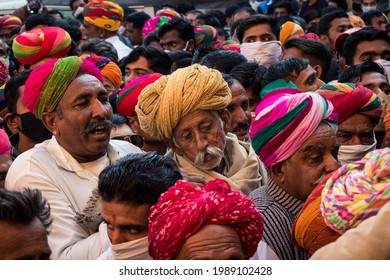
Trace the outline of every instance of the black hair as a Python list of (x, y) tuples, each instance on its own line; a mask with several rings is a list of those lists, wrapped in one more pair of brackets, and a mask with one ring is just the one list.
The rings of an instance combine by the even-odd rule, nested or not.
[(204, 25), (208, 25), (212, 26), (216, 28), (222, 27), (221, 23), (216, 16), (209, 14), (201, 14), (197, 15), (197, 20), (200, 19), (202, 19), (204, 21)]
[(128, 118), (118, 113), (114, 113), (111, 121), (113, 125), (117, 126), (125, 124), (128, 124), (129, 126), (129, 122)]
[(28, 17), (25, 22), (25, 27), (26, 31), (30, 31), (31, 30), (35, 27), (39, 25), (50, 26), (55, 26), (56, 24), (56, 20), (50, 15), (46, 13), (36, 13), (38, 14), (34, 14)]
[(341, 48), (341, 55), (344, 56), (347, 65), (353, 65), (353, 58), (355, 55), (357, 46), (360, 42), (365, 41), (383, 40), (390, 44), (390, 38), (387, 33), (379, 29), (375, 28), (371, 26), (368, 26), (350, 34), (345, 40)]
[(0, 188), (0, 220), (5, 221), (11, 224), (29, 224), (33, 222), (37, 217), (44, 227), (47, 233), (49, 233), (49, 227), (53, 221), (50, 218), (50, 207), (47, 202), (42, 196), (40, 190), (36, 189), (26, 189), (20, 192), (15, 192), (6, 190)]
[(64, 19), (64, 15), (58, 10), (52, 9), (54, 10), (50, 10), (46, 12), (46, 13), (50, 15), (54, 15), (59, 14), (61, 19)]
[(320, 12), (316, 10), (312, 10), (312, 11), (307, 12), (303, 17), (307, 24), (308, 22), (316, 18), (320, 18), (321, 16)]
[(192, 59), (193, 55), (192, 53), (184, 50), (176, 50), (168, 53), (169, 57), (171, 58), (172, 62), (176, 62), (180, 60), (185, 58), (189, 58)]
[[(243, 62), (233, 67), (229, 74), (235, 79), (246, 89), (251, 87), (252, 85), (251, 83), (255, 72), (258, 67), (258, 64), (254, 62)], [(264, 65), (265, 69), (267, 68)]]
[(137, 61), (141, 55), (142, 56), (145, 57), (148, 62), (148, 67), (154, 71), (154, 72), (166, 75), (170, 74), (171, 72), (172, 61), (168, 54), (161, 49), (151, 46), (138, 46), (132, 50), (128, 56), (123, 59), (123, 66), (133, 62)]
[(230, 28), (230, 37), (232, 38), (235, 32), (238, 27), (244, 20), (245, 19), (238, 19), (240, 20), (235, 20), (237, 21), (233, 22)]
[(361, 18), (367, 26), (372, 26), (372, 19), (378, 17), (384, 16), (385, 15), (377, 10), (371, 10), (364, 13), (360, 16)]
[(181, 2), (177, 4), (177, 12), (183, 15), (184, 15), (190, 11), (191, 11), (195, 10), (195, 6), (191, 3), (185, 1), (181, 1)]
[(199, 45), (195, 50), (193, 57), (192, 64), (199, 63), (203, 58), (204, 57), (208, 54), (215, 51), (218, 51), (218, 49), (214, 47), (206, 45)]
[(236, 4), (229, 6), (225, 9), (225, 14), (227, 18), (231, 18), (234, 15), (235, 11), (239, 9), (240, 7), (240, 5)]
[(276, 22), (274, 18), (268, 15), (264, 15), (262, 14), (260, 15), (253, 15), (243, 20), (238, 27), (236, 32), (240, 43), (244, 42), (243, 41), (245, 31), (250, 28), (256, 25), (261, 24), (269, 24), (273, 32), (277, 39), (279, 38), (280, 29)]
[(227, 25), (226, 18), (225, 14), (222, 11), (218, 10), (211, 10), (205, 13), (211, 15), (212, 15), (216, 18), (217, 18), (220, 24), (221, 29), (222, 28)]
[(357, 83), (361, 81), (361, 78), (364, 73), (371, 72), (376, 72), (385, 75), (385, 73), (383, 67), (377, 63), (372, 61), (366, 61), (361, 64), (355, 65), (353, 65), (349, 67), (341, 73), (338, 79), (338, 82), (342, 82), (343, 83), (348, 82)]
[(322, 69), (322, 73), (320, 79), (325, 79), (326, 75), (329, 70), (331, 62), (332, 57), (333, 57), (331, 52), (327, 46), (323, 42), (315, 40), (311, 40), (300, 38), (295, 38), (288, 40), (285, 44), (284, 48), (287, 49), (294, 47), (300, 49), (310, 61), (312, 65), (315, 64), (319, 64)]
[(31, 72), (31, 70), (26, 70), (24, 71), (16, 74), (8, 80), (5, 86), (4, 90), (4, 94), (8, 110), (11, 114), (16, 112), (16, 105), (18, 100), (20, 96), (19, 90), (19, 87), (23, 86), (28, 78)]
[(157, 203), (160, 195), (182, 178), (180, 171), (175, 162), (171, 159), (158, 154), (157, 152), (150, 152), (148, 153), (140, 153), (130, 154), (120, 159), (113, 164), (105, 168), (99, 175), (98, 188), (99, 194), (103, 201), (123, 203), (130, 203), (138, 205), (147, 204), (152, 206)]
[(247, 62), (247, 60), (243, 55), (239, 53), (234, 51), (224, 50), (216, 50), (218, 51), (211, 52), (204, 56), (200, 63), (202, 65), (204, 65), (210, 68), (216, 69), (223, 73), (229, 73), (232, 69), (235, 66), (244, 62)]
[(344, 12), (347, 12), (348, 10), (348, 4), (346, 0), (328, 0), (328, 3), (332, 2), (337, 4), (337, 7), (341, 8)]
[(237, 14), (242, 12), (246, 12), (250, 14), (248, 15), (254, 15), (258, 13), (253, 9), (253, 8), (249, 6), (250, 7), (246, 6), (242, 6), (244, 7), (241, 7), (234, 12), (233, 17)]
[(150, 17), (147, 13), (143, 12), (135, 12), (130, 14), (129, 14), (126, 19), (126, 22), (131, 23), (133, 23), (133, 28), (140, 30), (142, 30), (143, 27), (146, 21), (150, 19)]
[(267, 71), (264, 76), (262, 84), (263, 87), (272, 82), (278, 79), (283, 79), (289, 82), (295, 75), (299, 75), (299, 73), (307, 68), (310, 62), (306, 59), (292, 57), (287, 59), (279, 61), (269, 67)]
[(341, 10), (338, 10), (333, 12), (322, 15), (319, 22), (317, 26), (317, 34), (318, 36), (323, 35), (329, 35), (329, 30), (331, 27), (332, 22), (334, 19), (341, 18), (346, 17), (344, 18), (349, 18), (348, 14)]
[(171, 31), (176, 30), (179, 34), (180, 38), (184, 41), (188, 41), (192, 39), (195, 43), (195, 34), (193, 26), (188, 22), (180, 18), (176, 17), (164, 24), (158, 29), (157, 33), (157, 37), (160, 38), (164, 36), (167, 33)]
[(80, 49), (81, 53), (93, 53), (97, 55), (109, 58), (112, 62), (117, 63), (118, 63), (118, 55), (117, 51), (111, 43), (99, 38), (93, 38), (89, 39), (84, 43), (80, 45)]
[(293, 7), (291, 2), (285, 1), (281, 1), (270, 5), (269, 9), (268, 10), (268, 14), (273, 14), (274, 10), (277, 8), (285, 8), (288, 14), (292, 14), (293, 10)]

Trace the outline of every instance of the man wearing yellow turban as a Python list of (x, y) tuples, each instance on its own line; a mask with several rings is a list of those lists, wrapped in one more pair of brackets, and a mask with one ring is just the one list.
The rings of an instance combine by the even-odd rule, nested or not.
[(153, 137), (166, 141), (167, 145), (172, 149), (167, 155), (175, 160), (179, 167), (187, 171), (201, 175), (207, 179), (221, 178), (227, 180), (233, 189), (240, 190), (247, 194), (252, 190), (260, 186), (263, 178), (259, 173), (260, 163), (250, 144), (239, 141), (235, 135), (228, 133), (230, 126), (230, 116), (226, 107), (231, 101), (231, 93), (227, 84), (219, 71), (196, 64), (186, 68), (179, 69), (169, 76), (163, 76), (155, 82), (144, 89), (139, 96), (136, 111), (142, 129)]

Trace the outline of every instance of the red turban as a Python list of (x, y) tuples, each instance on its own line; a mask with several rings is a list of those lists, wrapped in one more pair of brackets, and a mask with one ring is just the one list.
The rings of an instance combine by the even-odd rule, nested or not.
[(4, 16), (0, 16), (0, 29), (11, 29), (15, 27), (20, 26), (22, 23), (21, 19), (19, 17), (15, 16), (6, 15)]
[(83, 12), (84, 20), (89, 23), (96, 26), (113, 32), (118, 30), (120, 26), (124, 16), (124, 12), (122, 8), (117, 4), (110, 1), (94, 0), (85, 5)]
[(75, 56), (71, 56), (60, 59), (54, 59), (35, 68), (30, 74), (25, 84), (25, 88), (23, 96), (23, 100), (26, 106), (37, 118), (41, 118), (42, 112), (51, 112), (55, 109), (65, 93), (66, 89), (70, 84), (79, 74), (83, 73), (91, 75), (103, 82), (101, 73), (94, 63), (84, 59)]
[(117, 103), (117, 110), (121, 115), (126, 116), (136, 116), (135, 107), (138, 102), (138, 97), (144, 88), (149, 85), (153, 83), (157, 80), (164, 75), (157, 73), (152, 74), (148, 74), (135, 79), (129, 83), (119, 92), (116, 103)]
[(25, 65), (33, 65), (46, 58), (61, 58), (67, 55), (71, 47), (71, 37), (64, 29), (54, 26), (29, 30), (21, 34), (16, 37), (13, 43), (12, 48), (15, 58), (21, 63)]
[(185, 243), (186, 239), (198, 232), (203, 225), (208, 224), (230, 225), (236, 230), (240, 238), (243, 251), (245, 258), (248, 259), (256, 252), (258, 244), (261, 240), (264, 226), (262, 218), (254, 203), (242, 192), (232, 190), (226, 181), (218, 178), (208, 182), (202, 187), (195, 186), (185, 181), (180, 180), (172, 187), (162, 194), (157, 204), (152, 207), (149, 217), (149, 230), (148, 234), (149, 250), (149, 254), (155, 259), (173, 259), (180, 251)]

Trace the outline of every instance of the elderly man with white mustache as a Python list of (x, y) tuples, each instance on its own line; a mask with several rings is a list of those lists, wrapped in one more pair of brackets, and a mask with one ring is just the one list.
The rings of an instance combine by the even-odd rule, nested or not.
[(221, 178), (227, 181), (233, 189), (239, 190), (247, 194), (260, 186), (265, 184), (267, 175), (265, 170), (250, 144), (238, 140), (234, 134), (228, 132), (230, 128), (230, 114), (226, 107), (230, 104), (232, 97), (230, 89), (219, 71), (196, 64), (189, 67), (180, 69), (168, 76), (163, 76), (155, 82), (144, 89), (139, 96), (136, 110), (141, 128), (155, 138), (164, 140), (171, 149), (166, 156), (174, 159), (178, 166), (183, 170), (201, 177), (206, 181), (216, 178)]

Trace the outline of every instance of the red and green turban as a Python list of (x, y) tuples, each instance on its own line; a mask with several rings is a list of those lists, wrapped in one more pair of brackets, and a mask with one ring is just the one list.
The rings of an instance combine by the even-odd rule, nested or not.
[(78, 75), (83, 73), (91, 75), (103, 82), (101, 73), (94, 63), (76, 56), (71, 56), (60, 59), (54, 59), (35, 68), (31, 73), (25, 84), (25, 88), (23, 96), (23, 100), (26, 106), (36, 117), (40, 119), (43, 112), (50, 112), (54, 111), (64, 94), (70, 84)]
[(116, 103), (117, 103), (117, 109), (120, 114), (124, 116), (136, 116), (135, 108), (138, 102), (138, 97), (141, 93), (144, 88), (149, 85), (153, 83), (157, 80), (164, 75), (157, 73), (152, 74), (148, 74), (137, 78), (129, 83), (119, 92)]
[(84, 20), (89, 23), (96, 26), (113, 32), (118, 30), (123, 20), (124, 16), (124, 12), (122, 8), (117, 4), (110, 1), (94, 0), (85, 5), (83, 12)]
[(152, 207), (149, 217), (149, 230), (148, 232), (149, 254), (156, 260), (166, 259), (164, 260), (174, 259), (180, 251), (184, 244), (187, 238), (197, 233), (205, 224), (229, 225), (236, 230), (239, 236), (245, 258), (248, 259), (253, 256), (262, 237), (264, 225), (261, 215), (253, 202), (246, 195), (239, 191), (234, 191), (227, 182), (221, 179), (215, 179), (208, 182), (202, 187), (195, 186), (185, 181), (180, 180), (172, 187), (162, 194), (157, 204)]
[(71, 47), (71, 37), (64, 29), (54, 26), (49, 27), (45, 27), (31, 30), (18, 35), (14, 40), (12, 47), (15, 58), (24, 65), (33, 65), (46, 58), (61, 58), (67, 55)]
[(15, 27), (20, 26), (22, 23), (21, 19), (19, 17), (15, 16), (6, 15), (4, 16), (0, 16), (0, 29), (11, 29)]
[(208, 45), (213, 42), (216, 43), (218, 39), (218, 31), (213, 27), (209, 25), (197, 25), (199, 26), (194, 26), (194, 29), (196, 46), (203, 45)]

